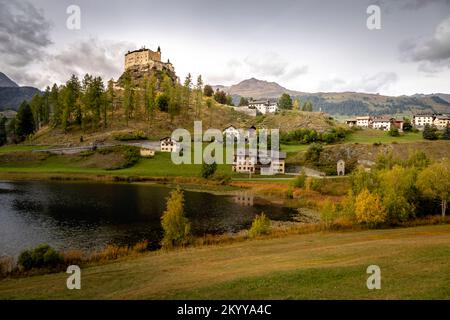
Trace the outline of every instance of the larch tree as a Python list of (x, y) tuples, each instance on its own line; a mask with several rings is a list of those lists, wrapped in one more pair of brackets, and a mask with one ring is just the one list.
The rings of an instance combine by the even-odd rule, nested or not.
[(450, 198), (450, 165), (448, 160), (445, 160), (432, 164), (423, 170), (419, 175), (417, 181), (417, 185), (419, 189), (423, 192), (423, 194), (431, 198), (436, 198), (440, 199), (441, 203), (441, 213), (443, 217), (445, 217), (448, 201)]

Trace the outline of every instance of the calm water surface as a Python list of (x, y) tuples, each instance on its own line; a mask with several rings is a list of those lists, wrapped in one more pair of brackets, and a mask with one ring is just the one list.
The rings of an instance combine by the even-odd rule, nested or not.
[[(150, 241), (152, 246), (156, 248), (162, 236), (160, 217), (165, 209), (166, 199), (172, 189), (161, 186), (138, 184), (114, 184), (67, 182), (0, 182), (0, 255), (16, 256), (23, 250), (45, 242), (59, 249), (79, 249), (90, 251), (102, 248), (108, 244), (129, 245), (145, 239)], [(259, 199), (243, 194), (236, 197), (185, 191), (185, 212), (192, 225), (192, 232), (197, 235), (233, 232), (249, 227), (254, 216), (263, 211), (273, 220), (291, 220), (295, 213), (292, 209), (274, 206)]]

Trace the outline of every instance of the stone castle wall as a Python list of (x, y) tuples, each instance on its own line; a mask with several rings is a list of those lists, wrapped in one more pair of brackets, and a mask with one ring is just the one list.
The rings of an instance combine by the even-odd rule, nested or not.
[(125, 70), (126, 70), (133, 66), (143, 65), (147, 65), (148, 64), (152, 65), (156, 62), (160, 62), (161, 64), (161, 52), (155, 52), (148, 49), (143, 49), (131, 52), (130, 52), (125, 55)]

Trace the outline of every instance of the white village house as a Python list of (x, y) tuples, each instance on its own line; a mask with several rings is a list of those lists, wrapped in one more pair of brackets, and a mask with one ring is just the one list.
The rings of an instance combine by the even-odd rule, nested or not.
[(433, 114), (417, 114), (413, 116), (413, 125), (418, 128), (421, 128), (428, 124), (431, 126), (433, 124), (434, 116)]
[(438, 129), (444, 129), (448, 126), (450, 126), (450, 115), (437, 115), (433, 123), (436, 127)]
[(230, 125), (224, 129), (223, 132), (225, 139), (230, 139), (231, 141), (235, 141), (239, 140), (240, 136), (240, 134), (239, 130), (232, 125)]
[(415, 114), (413, 117), (413, 124), (416, 128), (421, 129), (423, 129), (427, 124), (431, 126), (435, 126), (436, 128), (441, 130), (446, 128), (450, 123), (450, 115), (446, 114), (428, 113), (418, 113), (420, 114)]
[(268, 150), (267, 154), (261, 153), (259, 155), (249, 152), (249, 150), (237, 150), (234, 156), (234, 160), (232, 168), (233, 172), (245, 173), (249, 173), (265, 175), (276, 174), (285, 174), (285, 166), (286, 152), (281, 152)]
[(360, 117), (356, 117), (356, 125), (360, 127), (362, 127), (369, 128), (371, 125), (371, 117), (369, 116), (358, 116)]
[(383, 130), (387, 131), (391, 129), (391, 128), (394, 124), (395, 119), (391, 117), (387, 116), (383, 117), (377, 117), (373, 118), (372, 123), (372, 128), (374, 129)]
[(270, 113), (274, 113), (278, 111), (278, 105), (277, 101), (266, 99), (268, 100), (257, 100), (251, 101), (250, 100), (248, 108), (253, 108), (255, 109), (262, 114)]
[(163, 152), (178, 152), (180, 148), (180, 147), (179, 143), (170, 137), (165, 137), (160, 140), (160, 151)]

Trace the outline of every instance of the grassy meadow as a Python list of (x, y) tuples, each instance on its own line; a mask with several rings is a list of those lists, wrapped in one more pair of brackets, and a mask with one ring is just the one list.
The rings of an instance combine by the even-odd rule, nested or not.
[[(149, 253), (120, 259), (116, 261), (82, 269), (82, 290), (66, 290), (67, 273), (41, 275), (24, 278), (9, 278), (0, 281), (0, 299), (450, 299), (450, 224), (409, 228), (344, 232), (329, 232), (269, 238), (227, 244)], [(381, 268), (381, 290), (368, 290), (366, 286), (366, 267), (375, 264)]]

